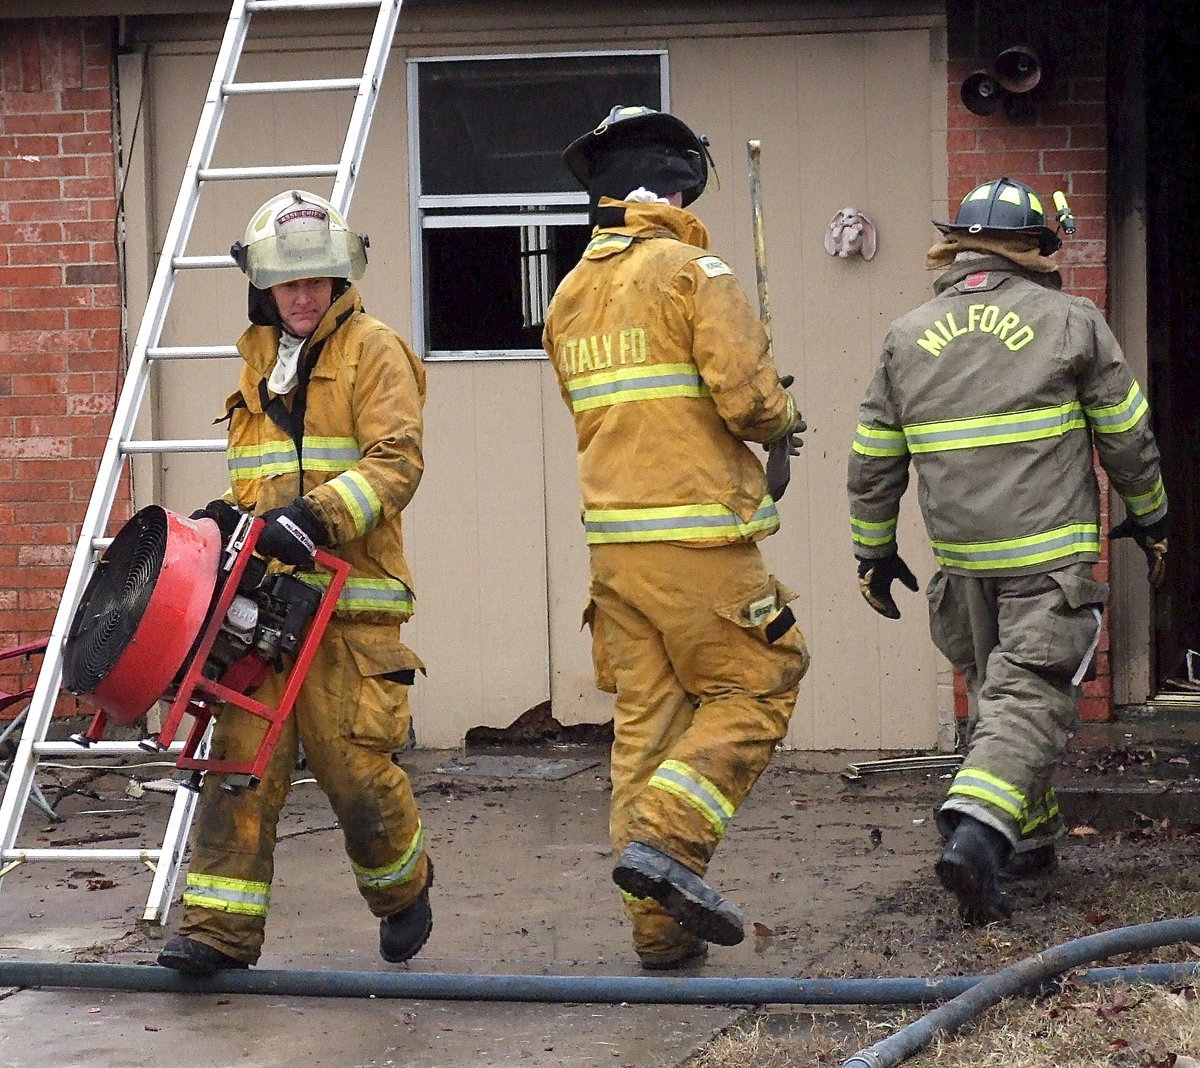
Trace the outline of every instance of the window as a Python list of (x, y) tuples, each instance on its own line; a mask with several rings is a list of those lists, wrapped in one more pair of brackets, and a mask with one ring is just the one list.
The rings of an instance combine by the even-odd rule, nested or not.
[(541, 335), (545, 309), (558, 283), (577, 261), (588, 241), (587, 198), (561, 160), (562, 148), (596, 124), (617, 104), (664, 108), (667, 60), (661, 51), (409, 60), (409, 85), (414, 234), (414, 301), (417, 349), (428, 359), (502, 359), (542, 357)]

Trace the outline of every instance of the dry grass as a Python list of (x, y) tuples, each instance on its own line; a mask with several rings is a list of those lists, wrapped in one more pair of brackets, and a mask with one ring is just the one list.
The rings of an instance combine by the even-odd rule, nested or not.
[[(1048, 947), (1105, 930), (1200, 913), (1200, 872), (1195, 861), (1200, 834), (1161, 825), (1113, 836), (1077, 836), (1062, 842), (1060, 868), (1041, 880), (1011, 888), (1019, 908), (1011, 923), (966, 931), (958, 923), (951, 903), (919, 881), (879, 901), (871, 918), (846, 931), (838, 951), (813, 972), (826, 976), (990, 974)], [(1196, 986), (1173, 989), (1144, 985), (1100, 987), (1068, 980), (1058, 991), (1035, 999), (1014, 998), (993, 1008), (955, 1034), (936, 1036), (928, 1048), (903, 1063), (912, 1068), (1067, 1068), (1200, 1068), (1200, 1001)], [(688, 1062), (688, 1068), (839, 1068), (847, 1058), (926, 1014), (925, 1008), (828, 1010), (796, 1009), (750, 1013)], [(1096, 966), (1197, 960), (1200, 948), (1184, 944), (1098, 962)]]
[[(1101, 1065), (1127, 1068), (1200, 1068), (1200, 1004), (1194, 987), (1173, 990), (1148, 986), (1097, 987), (1072, 985), (1052, 997), (1034, 1001), (1011, 999), (992, 1009), (954, 1035), (936, 1035), (930, 1046), (903, 1063), (911, 1068), (1094, 1068)], [(855, 1052), (894, 1033), (920, 1015), (917, 1011), (904, 1011), (872, 1019), (848, 1014), (753, 1014), (711, 1043), (699, 1056), (688, 1062), (688, 1068), (806, 1068), (841, 1065)]]

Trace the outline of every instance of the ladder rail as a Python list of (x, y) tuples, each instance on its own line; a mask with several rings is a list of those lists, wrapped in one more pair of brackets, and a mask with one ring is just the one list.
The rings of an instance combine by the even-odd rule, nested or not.
[[(235, 346), (160, 346), (160, 340), (180, 271), (234, 266), (230, 256), (185, 256), (205, 182), (278, 177), (334, 177), (331, 203), (343, 213), (348, 212), (403, 0), (232, 0), (231, 8), (146, 303), (145, 311), (129, 355), (124, 379), (58, 607), (0, 804), (0, 886), (10, 870), (29, 859), (70, 858), (72, 852), (59, 849), (16, 850), (24, 810), (34, 789), (39, 758), (50, 755), (80, 755), (46, 739), (62, 683), (64, 645), (97, 554), (111, 541), (104, 536), (127, 459), (133, 454), (224, 451), (224, 440), (131, 441), (149, 383), (151, 366), (159, 360), (237, 357)], [(212, 159), (228, 101), (232, 98), (272, 94), (356, 89), (356, 96), (338, 164), (296, 165), (289, 167), (213, 168)], [(251, 14), (377, 8), (377, 16), (361, 77), (272, 82), (233, 82), (247, 39)], [(178, 789), (161, 849), (83, 851), (88, 858), (103, 856), (142, 859), (156, 871), (144, 918), (164, 922), (172, 898), (196, 801), (194, 790)], [(95, 747), (126, 744), (100, 742)]]
[[(390, 53), (391, 45), (403, 0), (381, 0), (376, 22), (364, 67), (363, 77), (356, 97), (343, 146), (340, 164), (329, 201), (347, 216), (359, 173), (361, 160), (378, 97), (378, 92)], [(265, 3), (269, 0), (255, 0), (259, 3)]]
[(111, 427), (101, 457), (97, 479), (85, 515), (29, 707), (29, 713), (14, 758), (7, 787), (0, 803), (0, 852), (11, 850), (16, 840), (26, 799), (34, 781), (37, 760), (33, 750), (34, 741), (44, 739), (52, 718), (62, 680), (62, 650), (93, 562), (93, 540), (104, 533), (116, 494), (125, 458), (124, 444), (136, 422), (149, 379), (146, 351), (161, 335), (175, 281), (174, 259), (183, 251), (198, 205), (198, 172), (210, 162), (227, 99), (220, 89), (236, 69), (248, 31), (247, 0), (234, 0), (172, 216), (163, 244), (144, 314), (125, 373), (125, 385), (118, 398)]

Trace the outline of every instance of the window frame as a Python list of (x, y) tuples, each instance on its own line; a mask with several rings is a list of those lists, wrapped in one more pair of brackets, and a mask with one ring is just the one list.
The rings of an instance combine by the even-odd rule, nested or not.
[[(669, 112), (669, 60), (666, 48), (625, 48), (559, 51), (468, 54), (410, 57), (407, 61), (407, 97), (409, 166), (410, 264), (413, 348), (425, 362), (531, 360), (548, 359), (543, 349), (428, 350), (425, 272), (425, 230), (430, 229), (460, 229), (476, 227), (567, 226), (588, 226), (587, 197), (586, 191), (537, 194), (470, 194), (454, 195), (422, 194), (421, 182), (419, 73), (421, 64), (499, 60), (575, 59), (618, 56), (658, 56), (661, 109)], [(483, 214), (428, 214), (455, 208), (476, 209), (493, 207), (497, 210)], [(523, 207), (559, 209), (533, 214), (520, 213)]]

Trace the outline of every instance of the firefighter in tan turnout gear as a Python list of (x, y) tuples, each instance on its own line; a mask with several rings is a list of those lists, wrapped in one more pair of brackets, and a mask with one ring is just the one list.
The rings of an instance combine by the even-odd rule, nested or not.
[[(965, 676), (969, 694), (968, 749), (936, 819), (946, 844), (935, 870), (968, 923), (987, 923), (1012, 913), (998, 877), (1031, 875), (1053, 864), (1060, 819), (1051, 780), (1075, 722), (1079, 689), (1096, 654), (1107, 587), (1091, 575), (1101, 549), (1100, 511), (1092, 448), (1128, 511), (1109, 538), (1132, 537), (1146, 554), (1152, 586), (1161, 584), (1167, 551), (1167, 502), (1146, 400), (1100, 312), (1090, 301), (1061, 293), (1061, 276), (1050, 256), (1062, 245), (1038, 196), (1025, 184), (1002, 178), (981, 185), (964, 198), (953, 223), (936, 223), (944, 238), (928, 251), (928, 267), (943, 268), (931, 300), (893, 323), (863, 404), (849, 463), (850, 513), (861, 591), (872, 608), (890, 619), (900, 616), (890, 589), (895, 579), (915, 592), (918, 582), (898, 554), (895, 526), (911, 463), (917, 471), (921, 510), (939, 569), (926, 589), (934, 644)], [(1069, 235), (1075, 228), (1063, 195), (1055, 194), (1058, 221)]]
[(589, 194), (594, 233), (581, 261), (559, 285), (547, 314), (544, 342), (576, 424), (585, 534), (591, 557), (590, 621), (599, 688), (616, 693), (610, 833), (617, 862), (613, 873), (632, 921), (634, 948), (646, 969), (674, 968), (705, 955), (708, 943), (735, 944), (743, 939), (743, 913), (703, 879), (711, 858), (734, 815), (786, 731), (809, 656), (788, 604), (795, 596), (766, 571), (756, 541), (774, 532), (780, 523), (761, 463), (745, 442), (773, 443), (794, 454), (804, 425), (773, 364), (764, 331), (729, 266), (707, 251), (707, 230), (684, 208), (705, 190), (708, 164), (706, 145), (678, 118), (643, 107), (617, 107), (596, 129), (568, 145), (563, 159)]
[[(289, 190), (258, 209), (233, 255), (249, 278), (249, 326), (237, 344), (244, 361), (238, 390), (227, 401), (229, 494), (194, 515), (215, 519), (227, 538), (245, 511), (267, 521), (257, 545), (259, 553), (319, 584), (322, 574), (310, 570), (318, 545), (349, 562), (353, 568), (258, 788), (228, 791), (217, 773), (204, 777), (179, 934), (167, 942), (158, 963), (196, 976), (255, 963), (260, 955), (270, 899), (277, 822), (302, 745), (308, 769), (331, 801), (360, 894), (380, 923), (380, 955), (393, 964), (411, 958), (425, 942), (433, 926), (428, 894), (433, 874), (408, 776), (391, 759), (408, 738), (408, 692), (421, 661), (400, 641), (400, 626), (413, 612), (413, 594), (401, 538), (401, 513), (421, 481), (424, 372), (419, 360), (389, 327), (365, 314), (353, 280), (364, 274), (365, 243), (328, 202), (310, 193)], [(244, 761), (255, 753), (266, 722), (232, 705), (216, 716), (211, 756)], [(272, 674), (256, 696), (269, 705), (277, 703), (285, 675)]]

